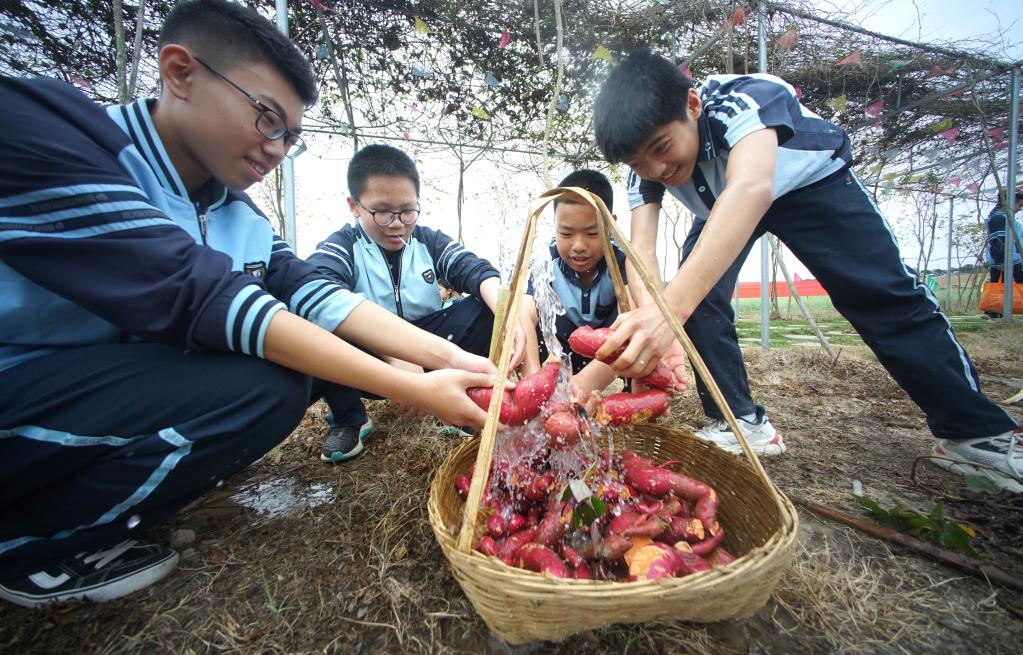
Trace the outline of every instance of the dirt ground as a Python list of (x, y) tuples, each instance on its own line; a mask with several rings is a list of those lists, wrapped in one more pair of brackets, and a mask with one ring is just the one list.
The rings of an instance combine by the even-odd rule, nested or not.
[[(77, 604), (35, 611), (0, 605), (0, 653), (490, 653), (1020, 653), (1023, 640), (1023, 595), (936, 563), (802, 510), (798, 552), (767, 605), (750, 619), (709, 624), (623, 625), (576, 635), (559, 644), (535, 643), (510, 649), (494, 639), (456, 583), (429, 526), (426, 507), (431, 476), (455, 441), (432, 430), (430, 422), (398, 420), (382, 401), (369, 408), (377, 428), (364, 457), (345, 465), (322, 464), (316, 456), (324, 433), (322, 406), (314, 406), (294, 434), (274, 451), (149, 536), (158, 542), (175, 542), (182, 558), (176, 573), (149, 589), (105, 605)], [(782, 456), (763, 460), (768, 472), (784, 492), (867, 517), (851, 497), (853, 480), (861, 480), (865, 494), (888, 507), (897, 500), (926, 511), (940, 501), (950, 516), (976, 530), (975, 547), (984, 559), (1023, 579), (1023, 498), (972, 496), (961, 479), (926, 463), (918, 467), (916, 483), (909, 476), (915, 458), (930, 452), (933, 442), (920, 412), (863, 348), (844, 347), (836, 363), (814, 348), (794, 347), (763, 352), (751, 347), (746, 356), (755, 397), (766, 406), (790, 450)], [(1023, 388), (1023, 328), (992, 327), (961, 336), (981, 375), (984, 391), (998, 401)], [(702, 413), (692, 392), (678, 399), (670, 421), (686, 429), (700, 426)], [(1023, 420), (1023, 403), (1005, 409)]]

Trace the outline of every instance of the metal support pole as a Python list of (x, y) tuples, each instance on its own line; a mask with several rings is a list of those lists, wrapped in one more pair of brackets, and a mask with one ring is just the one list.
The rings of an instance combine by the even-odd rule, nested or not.
[[(286, 157), (281, 165), (282, 169), (284, 200), (284, 237), (293, 249), (297, 249), (297, 236), (295, 214), (294, 164), (292, 159)], [(276, 0), (277, 28), (287, 37), (289, 32), (287, 8), (287, 0)]]
[(948, 232), (947, 263), (946, 284), (946, 305), (945, 309), (946, 313), (950, 312), (952, 307), (951, 293), (952, 285), (952, 253), (953, 231), (953, 207), (954, 199), (950, 194), (949, 199)]
[(1012, 68), (1011, 87), (1009, 152), (1008, 163), (1008, 176), (1003, 203), (1006, 213), (1004, 260), (1004, 277), (1003, 315), (1005, 323), (1011, 323), (1013, 314), (1013, 254), (1015, 250), (1015, 239), (1013, 235), (1015, 228), (1015, 191), (1017, 172), (1017, 161), (1020, 82), (1021, 67), (1018, 63)]
[[(769, 268), (770, 246), (766, 233), (760, 240), (761, 272), (761, 315), (760, 319), (761, 335), (761, 347), (766, 350), (770, 348), (769, 318), (769, 295), (768, 291), (769, 279)], [(765, 2), (761, 1), (758, 5), (758, 40), (759, 72), (767, 73), (766, 31), (767, 11)]]

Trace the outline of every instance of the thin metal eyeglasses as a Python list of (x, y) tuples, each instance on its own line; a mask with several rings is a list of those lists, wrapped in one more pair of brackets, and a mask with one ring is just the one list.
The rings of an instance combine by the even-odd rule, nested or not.
[(306, 144), (300, 136), (289, 131), (283, 118), (280, 114), (263, 103), (255, 96), (244, 89), (198, 57), (194, 57), (197, 61), (213, 74), (229, 84), (240, 92), (250, 101), (259, 108), (260, 112), (256, 119), (255, 126), (257, 130), (261, 135), (270, 140), (283, 139), (285, 146), (285, 153), (287, 157), (294, 159), (306, 150)]
[[(380, 227), (386, 227), (393, 223), (396, 218), (402, 224), (407, 226), (412, 225), (416, 222), (421, 211), (418, 205), (416, 209), (406, 209), (397, 211), (383, 210), (376, 210), (370, 209), (364, 205), (357, 199), (355, 199), (355, 204), (371, 215), (373, 222)], [(383, 223), (377, 217), (378, 214), (388, 215), (388, 219)]]

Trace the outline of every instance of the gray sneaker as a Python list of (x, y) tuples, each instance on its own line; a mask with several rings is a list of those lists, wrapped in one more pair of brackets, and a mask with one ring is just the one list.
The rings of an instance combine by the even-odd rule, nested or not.
[(956, 441), (943, 439), (934, 447), (935, 458), (930, 461), (939, 466), (963, 475), (975, 475), (987, 478), (999, 489), (1023, 494), (1023, 428), (1016, 429), (996, 436)]
[(363, 441), (372, 431), (373, 427), (372, 420), (367, 418), (366, 422), (360, 426), (332, 427), (324, 443), (321, 453), (321, 461), (339, 463), (353, 459), (362, 453), (364, 449)]
[[(759, 456), (768, 456), (779, 455), (785, 452), (786, 447), (780, 435), (771, 424), (762, 408), (758, 408), (754, 422), (749, 422), (737, 417), (737, 422), (752, 450)], [(737, 439), (729, 426), (724, 420), (715, 420), (708, 425), (695, 432), (696, 436), (704, 440), (714, 443), (724, 450), (734, 454), (743, 454)]]

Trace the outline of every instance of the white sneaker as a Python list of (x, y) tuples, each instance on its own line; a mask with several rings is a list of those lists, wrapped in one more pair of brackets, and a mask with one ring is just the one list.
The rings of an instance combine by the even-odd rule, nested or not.
[(943, 439), (934, 447), (935, 459), (930, 460), (938, 466), (963, 475), (975, 475), (987, 478), (1000, 489), (1016, 493), (1023, 493), (1023, 426), (996, 436), (956, 441)]
[[(764, 408), (758, 406), (755, 420), (750, 422), (738, 417), (737, 421), (743, 433), (752, 450), (759, 456), (770, 456), (782, 454), (787, 449), (780, 435), (767, 418)], [(742, 454), (742, 449), (728, 424), (723, 420), (715, 420), (695, 433), (699, 438), (714, 443), (727, 452), (738, 454)]]

